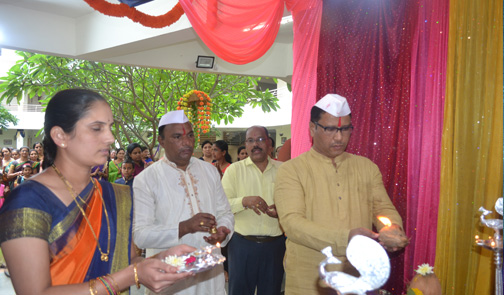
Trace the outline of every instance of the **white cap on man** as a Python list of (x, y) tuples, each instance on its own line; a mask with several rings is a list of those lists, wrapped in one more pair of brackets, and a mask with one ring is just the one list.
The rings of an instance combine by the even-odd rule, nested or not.
[(172, 124), (181, 124), (185, 123), (190, 121), (189, 120), (185, 114), (183, 110), (174, 110), (176, 111), (171, 111), (162, 116), (159, 122), (158, 128), (165, 125)]
[(332, 115), (336, 117), (341, 117), (349, 115), (351, 112), (346, 98), (336, 94), (327, 94), (317, 102), (314, 106), (315, 106)]

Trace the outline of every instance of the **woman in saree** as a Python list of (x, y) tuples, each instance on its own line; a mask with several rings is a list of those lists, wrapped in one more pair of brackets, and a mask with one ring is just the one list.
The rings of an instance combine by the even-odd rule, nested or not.
[(19, 159), (20, 157), (20, 153), (18, 149), (12, 148), (11, 153), (11, 158), (15, 161)]
[(121, 172), (120, 174), (122, 162), (124, 161), (125, 154), (125, 150), (123, 148), (119, 148), (116, 152), (116, 154), (114, 158), (110, 161), (108, 167), (109, 167), (108, 176), (108, 181), (112, 183), (114, 183), (117, 179), (121, 177)]
[(144, 170), (145, 166), (144, 162), (142, 160), (142, 155), (141, 148), (140, 144), (136, 143), (130, 143), (127, 148), (126, 159), (131, 159), (134, 163), (134, 168), (133, 177), (134, 177)]
[(4, 198), (8, 196), (10, 192), (11, 183), (16, 179), (14, 178), (9, 178), (8, 175), (10, 168), (10, 167), (14, 161), (14, 160), (11, 156), (11, 148), (7, 147), (3, 147), (2, 150), (3, 159), (2, 160), (2, 172), (1, 170), (2, 178), (2, 182), (0, 182), (4, 185), (4, 189), (3, 194)]
[(33, 145), (33, 150), (34, 148), (37, 152), (39, 156), (40, 169), (43, 165), (43, 159), (44, 153), (43, 146), (41, 142), (35, 142)]
[(228, 144), (223, 140), (218, 140), (213, 144), (212, 151), (213, 159), (216, 161), (212, 164), (218, 169), (218, 171), (222, 178), (223, 174), (224, 174), (226, 169), (231, 165), (232, 161), (231, 157), (229, 154), (228, 148)]
[(145, 168), (149, 166), (155, 162), (151, 159), (151, 156), (149, 148), (146, 146), (141, 146), (141, 153), (142, 153), (141, 157), (143, 162), (144, 162), (144, 166)]
[(43, 158), (43, 146), (41, 142), (35, 142), (33, 145), (33, 149), (35, 149), (39, 155), (39, 159), (42, 160)]
[(9, 169), (8, 178), (11, 179), (15, 179), (20, 176), (22, 175), (23, 165), (27, 163), (29, 163), (32, 167), (33, 165), (33, 161), (31, 161), (29, 157), (29, 153), (30, 149), (28, 147), (24, 146), (19, 149), (20, 158), (14, 161), (11, 165)]
[(37, 150), (33, 149), (31, 149), (29, 155), (29, 160), (33, 162), (32, 169), (33, 169), (32, 173), (35, 174), (36, 174), (42, 171), (41, 168), (39, 155)]
[(3, 157), (2, 164), (3, 170), (2, 172), (6, 174), (8, 173), (10, 166), (10, 165), (14, 160), (11, 156), (11, 149), (8, 147), (3, 147), (2, 150)]
[(3, 157), (2, 164), (2, 174), (4, 179), (7, 179), (11, 164), (15, 161), (11, 156), (11, 148), (7, 147), (3, 147), (2, 150)]
[(201, 142), (201, 147), (203, 155), (198, 159), (203, 160), (209, 163), (214, 163), (215, 161), (212, 154), (213, 146), (212, 142), (208, 141), (210, 140), (205, 140), (202, 144)]
[(44, 162), (45, 170), (16, 188), (0, 210), (0, 243), (17, 295), (82, 294), (102, 295), (118, 294), (132, 285), (143, 285), (156, 292), (191, 274), (176, 274), (177, 269), (161, 261), (167, 255), (180, 255), (196, 249), (185, 245), (176, 246), (150, 259), (138, 257), (132, 244), (132, 200), (129, 187), (119, 186), (90, 178), (90, 168), (107, 160), (109, 146), (115, 141), (111, 129), (114, 120), (110, 107), (103, 97), (94, 92), (80, 89), (69, 89), (57, 93), (49, 102), (45, 113)]

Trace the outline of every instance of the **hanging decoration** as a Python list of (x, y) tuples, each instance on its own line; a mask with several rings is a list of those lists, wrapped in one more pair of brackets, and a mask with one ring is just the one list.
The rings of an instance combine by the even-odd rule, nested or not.
[(143, 25), (144, 26), (154, 28), (161, 28), (169, 26), (179, 20), (184, 13), (184, 11), (178, 2), (170, 11), (163, 15), (157, 16), (152, 16), (139, 11), (135, 8), (124, 3), (116, 4), (111, 3), (104, 0), (83, 0), (94, 9), (105, 15), (117, 17), (127, 17), (134, 21)]
[(211, 125), (211, 115), (212, 107), (211, 98), (205, 92), (197, 90), (192, 90), (180, 97), (178, 103), (177, 110), (184, 110), (186, 115), (193, 125), (195, 135), (198, 139), (201, 133), (208, 133), (210, 129)]

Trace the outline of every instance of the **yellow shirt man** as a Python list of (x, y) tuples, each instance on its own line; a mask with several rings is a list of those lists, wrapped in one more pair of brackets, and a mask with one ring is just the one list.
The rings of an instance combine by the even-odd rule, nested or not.
[(390, 219), (394, 227), (402, 228), (401, 218), (389, 198), (383, 184), (381, 174), (377, 166), (367, 158), (346, 153), (345, 150), (353, 130), (349, 107), (345, 98), (334, 94), (328, 94), (313, 106), (311, 113), (310, 132), (313, 139), (313, 146), (311, 150), (283, 164), (280, 168), (277, 175), (274, 198), (280, 222), (287, 236), (285, 260), (286, 284), (285, 295), (334, 294), (334, 290), (319, 286), (318, 264), (326, 257), (319, 251), (328, 246), (332, 246), (333, 254), (344, 263), (335, 265), (334, 269), (358, 276), (355, 269), (349, 264), (345, 256), (346, 249), (349, 239), (355, 235), (363, 235), (374, 239), (378, 239), (378, 234), (372, 231), (373, 224), (380, 230), (382, 224), (377, 220), (377, 216), (384, 216)]
[(222, 181), (223, 187), (231, 206), (235, 219), (235, 232), (228, 245), (229, 271), (229, 282), (228, 289), (230, 295), (261, 295), (280, 294), (284, 271), (283, 266), (283, 259), (285, 251), (285, 238), (279, 224), (275, 205), (273, 200), (274, 184), (278, 168), (282, 163), (271, 159), (268, 155), (271, 145), (267, 129), (260, 126), (253, 126), (247, 130), (245, 144), (249, 158), (230, 165), (224, 174)]
[(242, 203), (244, 197), (251, 196), (260, 196), (269, 204), (273, 204), (274, 183), (278, 169), (282, 163), (269, 158), (268, 164), (262, 173), (249, 157), (244, 160), (234, 163), (226, 170), (222, 180), (222, 184), (227, 197), (231, 206), (231, 210), (234, 214), (235, 222), (235, 232), (245, 236), (253, 235), (262, 236), (278, 236), (283, 234), (277, 218), (272, 218), (266, 214), (257, 215), (253, 210), (245, 208)]

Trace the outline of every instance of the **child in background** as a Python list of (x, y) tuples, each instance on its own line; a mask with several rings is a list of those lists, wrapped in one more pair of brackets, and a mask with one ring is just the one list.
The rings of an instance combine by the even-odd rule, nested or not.
[(122, 163), (121, 170), (122, 177), (117, 179), (115, 183), (128, 185), (132, 188), (134, 178), (133, 176), (134, 168), (134, 164), (132, 160), (131, 159), (127, 159)]
[(22, 175), (18, 176), (14, 184), (14, 186), (17, 186), (21, 184), (27, 179), (31, 177), (33, 171), (32, 167), (30, 163), (27, 163), (22, 166)]

